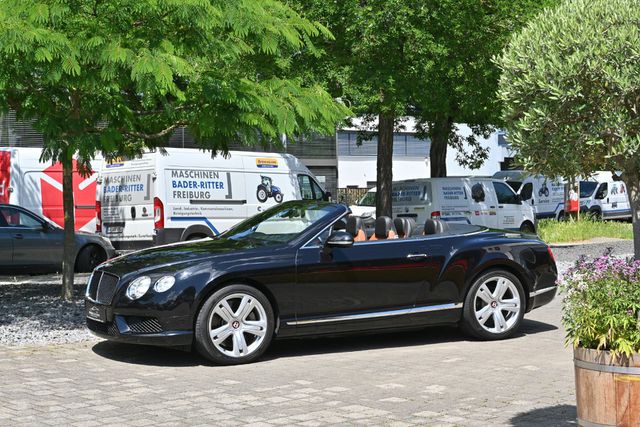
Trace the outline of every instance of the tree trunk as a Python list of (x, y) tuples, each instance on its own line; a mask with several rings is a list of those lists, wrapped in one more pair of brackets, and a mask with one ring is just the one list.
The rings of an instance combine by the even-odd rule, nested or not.
[(65, 150), (62, 157), (63, 173), (63, 200), (64, 222), (64, 242), (63, 265), (63, 281), (61, 295), (61, 299), (69, 301), (73, 298), (74, 268), (75, 262), (75, 229), (74, 206), (73, 181), (73, 152), (68, 152), (71, 150)]
[(632, 222), (634, 246), (634, 255), (635, 259), (640, 259), (640, 176), (637, 174), (625, 174), (625, 182), (627, 186), (632, 212)]
[(392, 171), (393, 153), (393, 147), (394, 115), (389, 113), (379, 114), (378, 133), (377, 160), (377, 172), (376, 211), (376, 216), (392, 216), (392, 185), (393, 175)]
[(430, 123), (429, 130), (429, 135), (431, 140), (430, 155), (430, 163), (431, 177), (447, 177), (447, 171), (446, 162), (448, 141), (453, 127), (453, 123), (450, 117), (442, 116), (441, 118), (437, 118), (434, 122)]

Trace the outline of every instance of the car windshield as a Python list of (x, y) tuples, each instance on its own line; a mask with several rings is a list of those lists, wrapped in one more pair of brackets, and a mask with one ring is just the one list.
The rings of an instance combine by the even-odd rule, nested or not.
[(277, 206), (246, 220), (224, 233), (219, 237), (234, 240), (249, 240), (253, 243), (260, 245), (268, 245), (288, 243), (336, 210), (334, 205), (315, 203), (291, 203)]
[(595, 190), (597, 186), (598, 182), (586, 181), (581, 181), (580, 184), (580, 198), (587, 198), (591, 196)]
[(375, 206), (376, 202), (375, 197), (376, 199), (376, 192), (372, 191), (368, 191), (370, 192), (365, 193), (361, 198), (356, 204), (356, 205), (361, 206), (371, 206), (371, 207)]

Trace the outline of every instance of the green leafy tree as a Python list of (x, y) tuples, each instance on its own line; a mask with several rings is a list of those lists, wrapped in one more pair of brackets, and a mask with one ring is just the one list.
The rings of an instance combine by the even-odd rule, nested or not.
[(0, 106), (16, 110), (20, 118), (35, 119), (35, 128), (44, 134), (45, 142), (42, 159), (61, 162), (63, 166), (63, 200), (65, 216), (65, 235), (62, 298), (71, 299), (74, 266), (72, 158), (76, 155), (81, 168), (87, 169), (91, 159), (99, 152), (108, 157), (139, 154), (143, 149), (162, 147), (176, 127), (187, 126), (205, 149), (225, 152), (232, 141), (253, 144), (280, 141), (282, 134), (290, 137), (307, 132), (333, 133), (338, 122), (351, 112), (337, 103), (319, 85), (305, 85), (301, 77), (292, 77), (291, 66), (294, 57), (302, 53), (319, 54), (311, 39), (331, 36), (324, 26), (301, 17), (286, 5), (276, 0), (109, 0), (0, 0)]
[(532, 171), (557, 176), (583, 176), (599, 170), (621, 171), (630, 191), (630, 199), (632, 207), (635, 257), (640, 259), (640, 115), (640, 2), (636, 0), (610, 0), (606, 1), (568, 0), (558, 7), (544, 11), (511, 40), (504, 52), (497, 60), (502, 72), (499, 95), (504, 105), (503, 116), (511, 142), (525, 166)]
[[(470, 167), (479, 168), (489, 153), (480, 146), (477, 136), (486, 135), (499, 120), (498, 102), (495, 96), (499, 74), (491, 58), (500, 52), (512, 31), (521, 27), (526, 20), (550, 1), (527, 0), (518, 2), (503, 0), (478, 1), (474, 0), (346, 0), (335, 2), (320, 0), (296, 0), (299, 10), (328, 27), (335, 37), (321, 45), (328, 54), (321, 59), (309, 58), (309, 67), (334, 96), (339, 96), (369, 123), (368, 129), (378, 136), (377, 179), (378, 187), (376, 209), (378, 215), (391, 215), (391, 198), (393, 134), (403, 116), (412, 115), (418, 118), (424, 135), (432, 140), (430, 156), (431, 177), (446, 176), (446, 155), (448, 145), (458, 150), (458, 161)], [(456, 135), (455, 123), (469, 123), (474, 131), (472, 136), (463, 139)]]

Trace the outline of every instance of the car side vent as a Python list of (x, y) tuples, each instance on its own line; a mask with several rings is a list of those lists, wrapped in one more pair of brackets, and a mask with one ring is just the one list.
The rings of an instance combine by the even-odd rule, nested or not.
[(89, 298), (98, 303), (108, 305), (111, 303), (120, 277), (101, 271), (94, 271), (88, 286), (88, 292)]

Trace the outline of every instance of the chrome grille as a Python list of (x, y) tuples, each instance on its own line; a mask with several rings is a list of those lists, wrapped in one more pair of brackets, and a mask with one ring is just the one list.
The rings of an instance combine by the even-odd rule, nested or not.
[(90, 299), (100, 304), (109, 305), (112, 301), (119, 279), (119, 277), (102, 271), (94, 271), (90, 278), (88, 285), (87, 294)]

